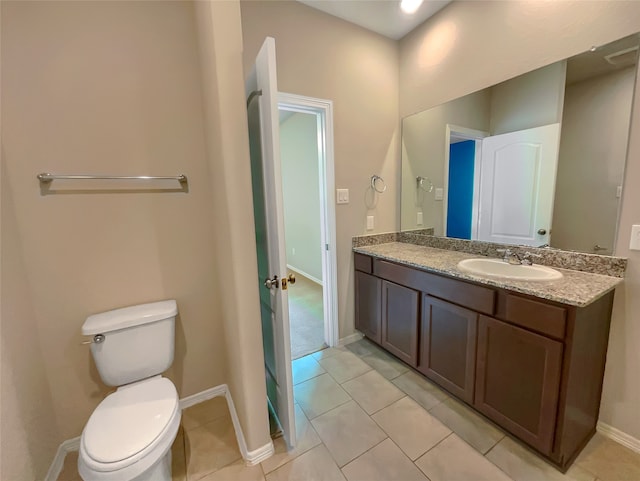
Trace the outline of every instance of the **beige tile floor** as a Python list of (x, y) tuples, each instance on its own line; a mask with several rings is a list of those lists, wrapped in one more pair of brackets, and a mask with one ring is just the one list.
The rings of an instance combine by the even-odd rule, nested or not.
[[(224, 398), (217, 398), (184, 410), (181, 430), (173, 446), (173, 480), (180, 481), (481, 481), (640, 481), (640, 455), (598, 434), (591, 441), (568, 472), (564, 475), (508, 437), (492, 424), (367, 341), (361, 340), (346, 347), (321, 351), (294, 362), (294, 374), (298, 370), (294, 388), (296, 423), (298, 446), (293, 450), (287, 450), (282, 438), (274, 440), (275, 454), (258, 466), (246, 467), (241, 458)], [(77, 481), (76, 456), (69, 455), (59, 481)]]

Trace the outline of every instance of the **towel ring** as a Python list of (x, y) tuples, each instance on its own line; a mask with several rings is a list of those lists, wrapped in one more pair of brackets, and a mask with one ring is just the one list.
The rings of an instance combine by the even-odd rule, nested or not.
[[(381, 177), (377, 175), (373, 175), (371, 178), (371, 187), (375, 192), (379, 193), (383, 193), (385, 192), (387, 187), (385, 181)], [(380, 190), (377, 186), (377, 182), (380, 181), (381, 183), (382, 187)]]
[[(426, 192), (432, 192), (434, 187), (432, 181), (427, 177), (417, 176), (416, 179), (417, 184), (417, 188), (418, 188)], [(427, 183), (427, 185), (425, 188), (425, 183)]]

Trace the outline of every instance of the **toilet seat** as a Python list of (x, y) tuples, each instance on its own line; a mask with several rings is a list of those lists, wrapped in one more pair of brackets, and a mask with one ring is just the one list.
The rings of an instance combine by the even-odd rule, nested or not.
[(162, 457), (172, 445), (179, 426), (181, 414), (176, 388), (168, 379), (159, 376), (122, 387), (105, 398), (93, 412), (82, 434), (79, 462), (95, 474), (103, 474), (107, 480), (110, 474), (117, 474), (122, 480), (123, 470), (136, 472), (128, 473), (127, 479), (131, 479)]

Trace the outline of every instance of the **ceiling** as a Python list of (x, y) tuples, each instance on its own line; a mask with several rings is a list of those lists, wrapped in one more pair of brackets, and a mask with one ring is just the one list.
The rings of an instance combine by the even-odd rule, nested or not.
[(453, 0), (426, 0), (413, 15), (406, 14), (400, 10), (400, 0), (298, 0), (299, 2), (350, 22), (393, 39), (398, 40), (450, 3)]
[(603, 46), (598, 46), (591, 50), (576, 56), (569, 59), (567, 65), (567, 84), (570, 84), (617, 70), (627, 68), (636, 64), (638, 55), (638, 46), (640, 43), (640, 35), (634, 34)]

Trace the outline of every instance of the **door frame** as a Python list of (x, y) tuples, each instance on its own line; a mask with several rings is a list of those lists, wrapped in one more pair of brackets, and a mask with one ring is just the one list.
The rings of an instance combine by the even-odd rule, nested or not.
[[(451, 124), (446, 124), (443, 184), (445, 186), (443, 194), (443, 235), (446, 236), (447, 226), (448, 201), (449, 183), (449, 174), (450, 150), (451, 137), (454, 136), (468, 140), (481, 140), (486, 137), (491, 136), (489, 132), (458, 126)], [(477, 239), (479, 204), (480, 172), (481, 152), (481, 142), (476, 142), (475, 156), (474, 161), (474, 183), (472, 211), (472, 220), (471, 239)]]
[(325, 343), (330, 347), (336, 347), (339, 341), (337, 285), (337, 254), (335, 200), (334, 146), (333, 133), (333, 101), (286, 93), (278, 92), (278, 109), (315, 115), (317, 120), (318, 144), (318, 165), (320, 182), (321, 226), (321, 242), (320, 247), (322, 255), (323, 291), (324, 333)]

